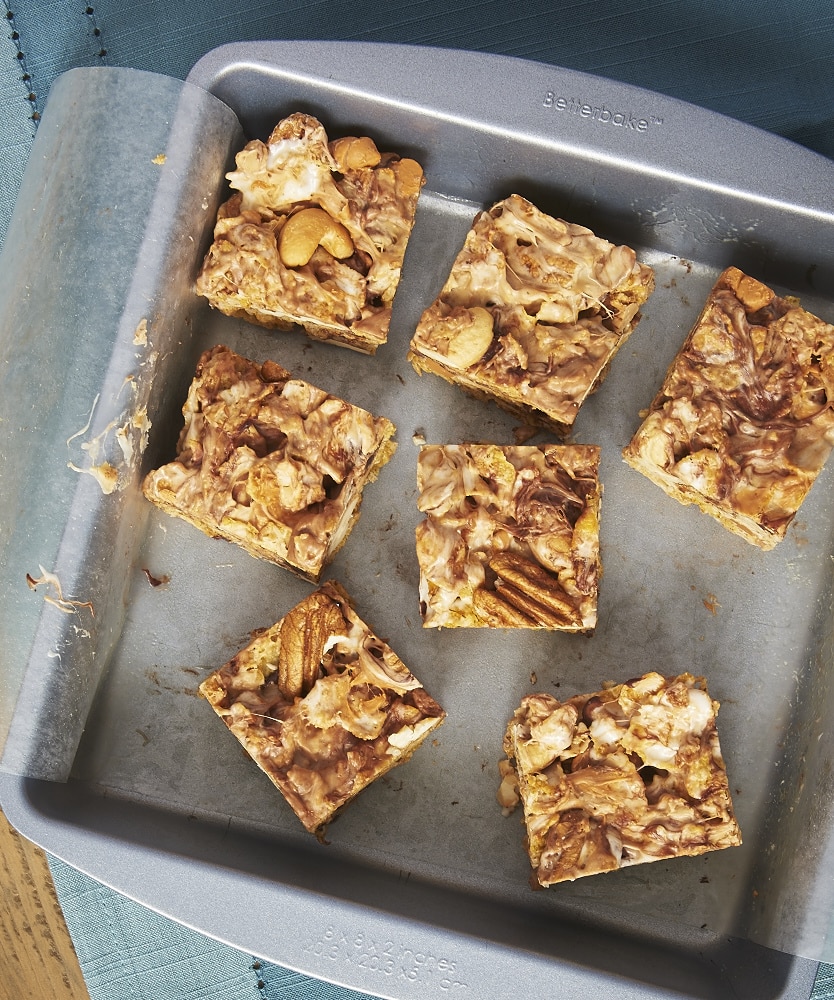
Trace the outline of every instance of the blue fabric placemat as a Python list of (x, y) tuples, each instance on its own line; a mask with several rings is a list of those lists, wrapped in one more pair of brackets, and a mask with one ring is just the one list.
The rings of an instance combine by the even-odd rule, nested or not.
[[(211, 0), (186, 5), (132, 0), (21, 0), (20, 4), (3, 0), (0, 16), (0, 243), (5, 233), (28, 153), (53, 80), (69, 68), (94, 65), (129, 66), (184, 78), (198, 58), (221, 43), (251, 39), (308, 38), (399, 42), (481, 50), (529, 58), (598, 74), (681, 98), (768, 129), (834, 158), (834, 7), (829, 0), (743, 0), (730, 4), (704, 0), (618, 0), (570, 0), (560, 3), (518, 0), (512, 4), (405, 0), (395, 5), (359, 0), (246, 0), (233, 4)], [(148, 1000), (233, 997), (237, 1000), (355, 1000), (363, 995), (301, 976), (211, 940), (122, 897), (55, 858), (49, 858), (52, 872), (92, 1000)], [(834, 997), (834, 967), (820, 966), (812, 1000)]]

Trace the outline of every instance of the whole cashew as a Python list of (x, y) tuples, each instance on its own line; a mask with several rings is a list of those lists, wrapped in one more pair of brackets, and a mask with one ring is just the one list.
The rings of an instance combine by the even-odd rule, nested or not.
[(300, 210), (289, 217), (280, 232), (278, 244), (279, 255), (283, 264), (288, 267), (298, 267), (308, 263), (319, 244), (336, 259), (343, 259), (351, 256), (355, 249), (348, 230), (324, 210), (314, 207)]
[(492, 342), (494, 334), (493, 316), (486, 308), (475, 306), (469, 310), (471, 320), (469, 324), (458, 329), (448, 343), (447, 360), (451, 366), (461, 369), (467, 368), (474, 364), (482, 358)]

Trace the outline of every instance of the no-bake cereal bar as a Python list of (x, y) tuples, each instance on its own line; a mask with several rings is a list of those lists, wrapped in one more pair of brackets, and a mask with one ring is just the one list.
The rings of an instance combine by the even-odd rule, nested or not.
[(346, 539), (358, 515), (365, 485), (373, 481), (395, 450), (393, 423), (298, 379), (273, 361), (257, 364), (220, 345), (203, 353), (183, 409), (185, 421), (179, 438), (177, 459), (147, 474), (143, 486), (144, 496), (163, 510), (189, 522), (209, 535), (235, 542), (256, 557), (270, 560), (314, 583)]
[(372, 354), (387, 339), (392, 302), (399, 283), (406, 246), (412, 230), (419, 193), (424, 181), (423, 169), (415, 160), (380, 151), (368, 136), (345, 136), (330, 142), (322, 124), (312, 116), (296, 112), (277, 124), (266, 143), (253, 139), (236, 157), (236, 169), (226, 175), (234, 193), (220, 208), (211, 245), (197, 281), (197, 291), (221, 312), (276, 329), (304, 328), (310, 336)]
[(575, 632), (591, 632), (596, 624), (598, 587), (600, 574), (599, 521), (601, 489), (598, 477), (599, 448), (579, 445), (506, 446), (470, 444), (422, 446), (418, 461), (418, 507), (426, 517), (417, 527), (416, 544), (420, 573), (419, 593), (423, 627), (466, 627), (539, 628)]
[(277, 787), (307, 830), (320, 836), (330, 821), (370, 783), (409, 759), (423, 740), (445, 720), (445, 713), (392, 650), (357, 615), (345, 590), (331, 580), (303, 600), (276, 624), (257, 635), (251, 643), (199, 685), (201, 693), (251, 757)]
[(561, 702), (547, 693), (525, 696), (506, 729), (498, 802), (510, 813), (521, 798), (527, 833), (527, 847), (535, 881), (544, 886), (642, 863), (704, 853), (741, 844), (741, 834), (735, 818), (716, 726), (718, 703), (709, 696), (705, 682), (688, 674), (666, 678), (655, 672), (592, 694), (580, 695)]
[(790, 524), (824, 464), (834, 443), (834, 327), (800, 307), (796, 300), (778, 296), (769, 287), (732, 266), (721, 273), (699, 317), (669, 369), (662, 386), (623, 455), (626, 462), (683, 504), (694, 504), (750, 543), (768, 551), (784, 538)]
[(570, 431), (583, 400), (598, 387), (612, 358), (638, 323), (640, 309), (655, 287), (652, 269), (638, 262), (633, 249), (609, 243), (584, 227), (548, 216), (519, 195), (513, 195), (478, 214), (440, 294), (422, 316), (411, 342), (409, 357), (417, 372), (433, 372), (477, 397), (493, 401), (531, 425), (547, 427), (562, 435)]

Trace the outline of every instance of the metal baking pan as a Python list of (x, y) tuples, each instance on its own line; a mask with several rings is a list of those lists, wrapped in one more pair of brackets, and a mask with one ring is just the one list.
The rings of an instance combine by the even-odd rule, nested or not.
[[(56, 82), (36, 140), (0, 267), (4, 447), (2, 564), (3, 714), (2, 809), (19, 830), (57, 856), (159, 911), (259, 956), (383, 998), (561, 996), (795, 999), (809, 996), (818, 960), (831, 958), (834, 706), (831, 671), (834, 469), (824, 470), (783, 544), (761, 553), (692, 508), (681, 507), (622, 463), (620, 456), (720, 268), (735, 263), (834, 323), (834, 163), (770, 134), (647, 91), (542, 64), (483, 54), (355, 43), (272, 42), (221, 47), (199, 61), (185, 83), (127, 70), (76, 70)], [(514, 419), (410, 368), (405, 351), (418, 316), (440, 287), (474, 212), (513, 191), (616, 242), (628, 242), (656, 270), (657, 288), (636, 331), (579, 417), (571, 439), (603, 446), (602, 586), (597, 634), (587, 637), (420, 629), (414, 545), (417, 441), (513, 440)], [(330, 829), (326, 847), (311, 839), (195, 692), (200, 679), (303, 597), (310, 585), (149, 508), (137, 488), (146, 470), (172, 456), (186, 388), (201, 350), (220, 341), (259, 360), (271, 356), (306, 379), (395, 420), (400, 448), (366, 495), (360, 522), (329, 571), (449, 713), (435, 741), (361, 796)], [(532, 893), (519, 816), (503, 817), (494, 799), (504, 726), (521, 697), (533, 689), (569, 696), (650, 670), (704, 674), (721, 705), (719, 729), (745, 845), (703, 857), (642, 866)], [(424, 163), (427, 176), (387, 345), (372, 358), (212, 314), (192, 289), (234, 151), (295, 109), (320, 116), (331, 135), (363, 133)]]

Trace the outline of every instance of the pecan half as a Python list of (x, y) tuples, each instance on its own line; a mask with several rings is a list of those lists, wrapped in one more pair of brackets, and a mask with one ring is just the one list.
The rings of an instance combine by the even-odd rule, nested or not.
[(281, 648), (278, 666), (278, 688), (288, 700), (303, 697), (310, 691), (319, 676), (326, 643), (332, 636), (343, 633), (346, 627), (345, 619), (337, 603), (324, 593), (316, 591), (289, 612), (282, 621), (280, 633)]
[(473, 595), (473, 606), (479, 617), (494, 627), (504, 627), (508, 628), (519, 627), (532, 627), (532, 619), (514, 606), (504, 600), (497, 592), (483, 588), (478, 588)]
[(497, 575), (496, 594), (539, 624), (549, 626), (582, 626), (582, 615), (563, 591), (557, 577), (533, 561), (512, 552), (504, 552), (496, 555), (489, 563), (490, 567)]

